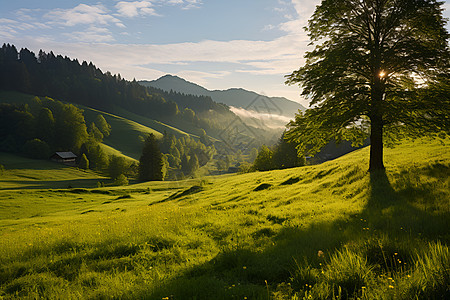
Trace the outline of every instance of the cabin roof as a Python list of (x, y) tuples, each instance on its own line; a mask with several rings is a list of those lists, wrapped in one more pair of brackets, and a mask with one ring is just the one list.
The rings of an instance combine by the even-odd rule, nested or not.
[(54, 152), (56, 153), (52, 156), (57, 156), (63, 159), (70, 159), (77, 158), (77, 154), (76, 156), (73, 152)]

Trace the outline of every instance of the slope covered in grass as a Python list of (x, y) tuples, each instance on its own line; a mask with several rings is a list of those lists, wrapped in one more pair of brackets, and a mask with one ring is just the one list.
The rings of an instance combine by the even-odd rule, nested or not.
[(7, 153), (0, 152), (0, 163), (5, 167), (5, 171), (0, 176), (0, 190), (10, 190), (54, 188), (83, 187), (95, 187), (99, 181), (108, 183), (109, 179), (94, 172), (89, 170), (82, 170), (47, 160), (41, 160), (31, 159)]
[[(0, 207), (0, 295), (5, 297), (100, 298), (160, 299), (173, 296), (173, 299), (304, 299), (358, 298), (367, 299), (444, 299), (449, 296), (450, 271), (449, 235), (449, 141), (406, 142), (394, 149), (386, 149), (386, 173), (368, 175), (368, 147), (321, 165), (284, 170), (236, 175), (229, 175), (177, 182), (144, 183), (126, 188), (28, 191), (0, 191), (0, 202), (9, 205)], [(54, 201), (54, 210), (37, 216), (29, 209)], [(15, 205), (14, 214), (7, 212)]]

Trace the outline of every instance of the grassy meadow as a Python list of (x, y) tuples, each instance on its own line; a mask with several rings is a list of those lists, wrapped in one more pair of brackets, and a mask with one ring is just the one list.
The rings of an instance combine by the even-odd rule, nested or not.
[[(422, 140), (414, 142), (406, 141), (395, 148), (385, 150), (386, 173), (372, 174), (367, 173), (369, 149), (365, 148), (324, 164), (284, 170), (200, 178), (173, 182), (152, 182), (120, 187), (97, 188), (89, 183), (102, 180), (97, 174), (64, 167), (42, 171), (46, 168), (16, 167), (0, 156), (0, 162), (7, 168), (0, 178), (0, 299), (104, 299), (108, 298), (135, 299), (450, 299), (450, 254), (448, 246), (450, 240), (449, 141)], [(57, 176), (63, 176), (64, 184), (58, 185)], [(73, 188), (66, 188), (70, 180), (80, 185), (70, 184)]]

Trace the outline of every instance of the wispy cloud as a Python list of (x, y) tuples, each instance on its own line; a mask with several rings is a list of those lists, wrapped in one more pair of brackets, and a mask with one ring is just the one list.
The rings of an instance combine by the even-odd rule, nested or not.
[(150, 1), (142, 1), (128, 2), (122, 1), (117, 3), (115, 7), (118, 11), (118, 14), (122, 16), (129, 17), (129, 18), (134, 17), (141, 15), (147, 15), (160, 16), (158, 15), (153, 7), (153, 3)]
[(67, 26), (74, 26), (83, 24), (83, 25), (87, 24), (88, 25), (93, 24), (104, 25), (114, 24), (120, 27), (125, 27), (125, 25), (117, 18), (111, 15), (106, 8), (102, 5), (92, 5), (80, 4), (74, 8), (68, 9), (55, 9), (45, 14), (43, 18), (47, 19), (49, 24), (53, 24)]
[(193, 9), (197, 8), (200, 8), (202, 4), (203, 4), (201, 0), (186, 0), (183, 2), (187, 5), (182, 8), (185, 10)]
[(21, 31), (41, 29), (48, 29), (49, 27), (48, 25), (37, 22), (25, 23), (27, 22), (18, 22), (20, 21), (5, 18), (1, 18), (0, 21), (0, 38), (5, 38), (9, 39), (13, 37), (19, 33)]
[(195, 71), (191, 71), (187, 70), (185, 71), (181, 71), (176, 73), (177, 76), (184, 78), (189, 78), (189, 80), (196, 83), (197, 84), (206, 86), (208, 82), (208, 80), (213, 78), (215, 79), (222, 78), (228, 75), (233, 74), (229, 71), (215, 71), (209, 72)]
[(92, 42), (99, 43), (110, 42), (115, 40), (111, 32), (106, 28), (100, 28), (92, 26), (87, 29), (87, 30), (83, 31), (79, 31), (63, 34), (66, 36), (71, 40), (78, 42)]
[[(153, 0), (131, 1), (122, 0), (108, 6), (80, 4), (70, 9), (59, 9), (37, 11), (24, 9), (18, 13), (23, 21), (21, 26), (16, 20), (0, 19), (0, 38), (6, 38), (19, 46), (24, 45), (35, 51), (42, 49), (88, 61), (92, 61), (102, 69), (117, 73), (128, 79), (153, 79), (166, 73), (164, 65), (169, 65), (175, 74), (206, 86), (213, 80), (219, 81), (233, 77), (246, 78), (246, 73), (253, 76), (276, 76), (283, 86), (283, 76), (298, 68), (303, 61), (303, 53), (307, 48), (308, 38), (302, 27), (307, 24), (304, 15), (310, 15), (320, 0), (306, 1), (299, 0), (279, 1), (279, 7), (290, 7), (289, 17), (281, 24), (268, 25), (265, 30), (281, 29), (284, 35), (270, 41), (240, 40), (221, 41), (213, 40), (204, 40), (197, 42), (190, 42), (163, 44), (128, 44), (110, 43), (116, 41), (114, 35), (118, 38), (122, 33), (115, 31), (113, 27), (125, 27), (130, 18), (158, 15), (158, 11), (164, 6), (175, 6), (181, 9), (191, 9), (200, 7), (204, 4), (198, 0)], [(44, 20), (44, 26), (65, 28), (62, 34), (69, 42), (56, 41), (49, 35), (43, 42), (44, 35), (33, 37), (22, 35), (21, 31), (25, 32), (24, 26), (34, 26), (36, 20)], [(209, 63), (214, 68), (204, 69), (197, 67), (199, 62)], [(231, 63), (232, 67), (222, 68), (216, 63)], [(279, 13), (284, 14), (285, 9), (280, 9)], [(174, 65), (181, 66), (175, 70)]]

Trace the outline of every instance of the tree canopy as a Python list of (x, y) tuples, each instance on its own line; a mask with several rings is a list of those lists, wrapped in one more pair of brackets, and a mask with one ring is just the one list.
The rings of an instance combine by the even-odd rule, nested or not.
[(383, 142), (388, 138), (395, 138), (406, 132), (410, 135), (449, 133), (449, 62), (448, 33), (445, 28), (446, 21), (442, 15), (442, 2), (431, 0), (323, 0), (310, 19), (306, 29), (315, 48), (306, 54), (306, 64), (298, 70), (287, 76), (287, 84), (299, 84), (302, 88), (302, 95), (310, 99), (310, 109), (303, 113), (297, 114), (295, 120), (289, 123), (288, 139), (298, 144), (300, 152), (311, 154), (317, 153), (331, 138), (337, 141), (350, 140), (361, 144), (369, 135), (371, 144), (369, 171), (383, 169)]
[(149, 134), (145, 141), (143, 149), (142, 154), (139, 161), (139, 179), (142, 181), (163, 181), (166, 174), (166, 166), (161, 152), (158, 145), (158, 142), (154, 134)]

